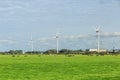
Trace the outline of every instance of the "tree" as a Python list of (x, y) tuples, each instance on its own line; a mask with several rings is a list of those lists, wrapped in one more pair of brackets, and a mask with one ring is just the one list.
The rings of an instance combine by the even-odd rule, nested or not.
[(57, 54), (57, 50), (55, 49), (51, 49), (44, 52), (46, 54)]
[(24, 52), (21, 50), (11, 50), (7, 53), (12, 54), (22, 54)]
[(71, 50), (67, 49), (61, 49), (59, 52), (62, 54), (67, 54), (71, 53)]

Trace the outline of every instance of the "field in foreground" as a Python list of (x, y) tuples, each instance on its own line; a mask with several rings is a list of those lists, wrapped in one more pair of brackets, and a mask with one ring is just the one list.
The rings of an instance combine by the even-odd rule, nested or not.
[(36, 55), (27, 55), (27, 57), (22, 56), (24, 55), (12, 57), (11, 55), (0, 55), (0, 80), (120, 80), (120, 56), (82, 56), (78, 55), (70, 57), (66, 57), (65, 55), (44, 55), (40, 56)]

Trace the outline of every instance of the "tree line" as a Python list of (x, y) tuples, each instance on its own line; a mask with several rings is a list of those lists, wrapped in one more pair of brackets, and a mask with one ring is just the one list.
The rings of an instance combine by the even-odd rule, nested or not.
[[(55, 49), (49, 49), (51, 50), (41, 51), (28, 51), (24, 52), (23, 50), (11, 50), (3, 52), (0, 52), (0, 54), (57, 54), (57, 50)], [(61, 49), (60, 51), (59, 49), (59, 54), (80, 54), (84, 52), (82, 49), (78, 50), (73, 50), (65, 49)]]
[[(98, 52), (90, 52), (87, 50), (81, 50), (83, 49), (76, 50), (63, 49), (59, 50), (59, 53), (58, 54), (76, 54), (89, 55), (95, 55), (93, 54), (102, 55), (113, 54), (117, 55), (115, 54), (120, 54), (120, 50), (119, 52), (116, 52), (115, 50), (104, 52), (96, 53)], [(52, 54), (57, 54), (57, 51), (56, 49), (50, 49), (46, 51), (28, 51), (24, 52), (23, 50), (11, 50), (3, 52), (0, 52), (0, 54), (10, 54), (14, 55), (18, 54), (16, 55), (21, 54), (43, 54), (47, 55)]]

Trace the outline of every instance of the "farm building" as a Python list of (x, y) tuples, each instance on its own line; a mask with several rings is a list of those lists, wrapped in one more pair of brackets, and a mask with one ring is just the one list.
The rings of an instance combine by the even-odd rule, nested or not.
[[(92, 52), (97, 52), (99, 50), (95, 49), (87, 49), (87, 51)], [(105, 49), (100, 49), (99, 52), (107, 52), (107, 50)]]

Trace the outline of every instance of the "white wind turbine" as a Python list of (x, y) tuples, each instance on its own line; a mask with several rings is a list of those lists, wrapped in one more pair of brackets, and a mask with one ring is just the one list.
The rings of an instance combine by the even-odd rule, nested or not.
[(56, 33), (56, 37), (55, 35), (56, 41), (56, 45), (57, 55), (59, 52), (59, 33)]
[(100, 50), (100, 27), (98, 27), (97, 29), (96, 27), (97, 39), (97, 51), (99, 54)]
[(33, 37), (31, 33), (31, 38), (30, 42), (31, 48), (31, 52), (35, 51), (34, 50), (33, 41)]

